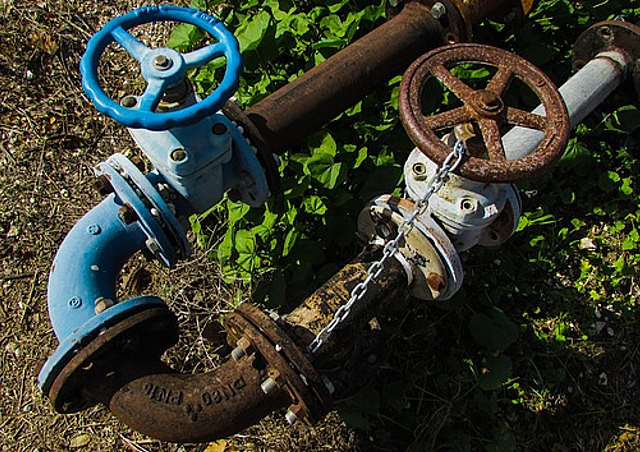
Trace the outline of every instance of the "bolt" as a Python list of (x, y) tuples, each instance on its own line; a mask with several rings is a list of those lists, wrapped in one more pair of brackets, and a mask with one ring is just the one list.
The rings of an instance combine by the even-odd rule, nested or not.
[(418, 162), (413, 165), (412, 170), (414, 174), (414, 178), (417, 180), (425, 180), (427, 176), (426, 171), (426, 166), (423, 162)]
[(466, 213), (475, 213), (477, 209), (477, 203), (475, 200), (467, 198), (463, 198), (460, 203), (460, 208)]
[(262, 391), (266, 394), (268, 394), (272, 392), (277, 389), (278, 389), (278, 385), (274, 379), (269, 377), (266, 380), (261, 383), (261, 387)]
[(170, 59), (165, 55), (159, 55), (155, 57), (153, 61), (156, 68), (161, 70), (165, 70), (171, 67), (172, 63), (171, 59)]
[(145, 241), (145, 244), (150, 252), (155, 255), (157, 254), (161, 251), (160, 247), (158, 243), (154, 238), (150, 237)]
[(376, 233), (380, 238), (385, 239), (389, 238), (392, 234), (392, 231), (389, 225), (385, 222), (380, 222), (376, 224), (375, 229)]
[(93, 181), (93, 185), (100, 195), (105, 196), (113, 192), (113, 188), (110, 183), (109, 179), (106, 175), (102, 174)]
[(128, 108), (132, 108), (137, 105), (137, 100), (134, 96), (128, 95), (122, 99), (121, 103), (124, 107)]
[(95, 300), (95, 303), (94, 310), (96, 314), (99, 314), (103, 312), (107, 309), (115, 305), (115, 303), (113, 300), (106, 298), (100, 297)]
[(233, 361), (239, 361), (242, 357), (246, 356), (246, 352), (243, 348), (238, 346), (239, 347), (234, 348), (231, 353), (231, 357), (235, 360)]
[(216, 135), (222, 135), (226, 133), (228, 129), (226, 125), (222, 123), (216, 123), (212, 128), (212, 133)]
[(290, 425), (292, 425), (299, 420), (295, 413), (290, 410), (289, 409), (285, 415), (285, 418)]
[(82, 300), (78, 297), (73, 296), (68, 302), (68, 304), (71, 308), (76, 309), (80, 308), (82, 304)]
[(335, 391), (335, 387), (331, 381), (327, 376), (323, 375), (322, 374), (321, 378), (326, 388), (329, 392), (329, 394), (333, 394)]
[(233, 359), (237, 361), (246, 355), (250, 355), (254, 353), (254, 349), (253, 345), (247, 338), (243, 336), (236, 343), (237, 347), (233, 350), (231, 354)]
[(268, 311), (268, 315), (271, 319), (272, 320), (277, 323), (282, 323), (281, 319), (278, 313), (273, 311)]
[(187, 154), (184, 148), (178, 148), (173, 150), (170, 154), (170, 158), (174, 161), (179, 162), (187, 158)]
[(427, 283), (428, 285), (433, 291), (440, 292), (444, 289), (445, 286), (445, 282), (443, 278), (440, 274), (434, 272), (430, 272), (427, 278)]
[(599, 30), (599, 32), (603, 39), (607, 41), (611, 40), (613, 38), (613, 34), (612, 30), (608, 27), (604, 26), (606, 27), (601, 27)]
[(447, 11), (445, 5), (440, 2), (437, 2), (432, 6), (431, 11), (432, 17), (437, 20), (439, 20), (444, 17)]
[(296, 405), (291, 405), (285, 415), (285, 417), (289, 424), (293, 424), (299, 420), (306, 418), (306, 408), (302, 405), (298, 404)]
[(101, 227), (97, 224), (92, 224), (87, 227), (87, 232), (92, 235), (96, 235), (100, 234), (101, 230)]
[(119, 219), (126, 225), (130, 224), (137, 220), (137, 215), (130, 205), (126, 204), (120, 208), (118, 214)]

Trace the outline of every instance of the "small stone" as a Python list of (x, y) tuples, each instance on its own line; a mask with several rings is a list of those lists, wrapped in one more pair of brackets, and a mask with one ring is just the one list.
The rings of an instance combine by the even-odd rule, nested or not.
[(599, 385), (603, 386), (607, 386), (608, 384), (608, 377), (606, 373), (604, 372), (602, 372), (599, 376)]
[(70, 440), (69, 444), (69, 448), (73, 449), (78, 448), (82, 448), (86, 446), (90, 443), (91, 439), (91, 436), (87, 434), (81, 434), (77, 436), (76, 436)]
[(607, 330), (607, 334), (612, 337), (614, 336), (614, 331), (612, 327), (608, 327)]
[(588, 237), (585, 237), (580, 240), (579, 244), (579, 248), (583, 250), (590, 250), (592, 251), (597, 249), (597, 245), (592, 239)]

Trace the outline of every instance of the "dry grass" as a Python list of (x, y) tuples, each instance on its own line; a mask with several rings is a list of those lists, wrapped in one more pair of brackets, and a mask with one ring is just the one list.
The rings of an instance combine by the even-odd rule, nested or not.
[[(97, 113), (81, 91), (78, 63), (89, 37), (109, 19), (140, 5), (132, 1), (72, 1), (44, 0), (27, 2), (4, 0), (0, 5), (0, 198), (0, 343), (0, 450), (67, 450), (71, 445), (87, 443), (81, 450), (202, 450), (206, 445), (170, 445), (146, 438), (123, 425), (101, 406), (69, 417), (57, 415), (38, 389), (36, 379), (39, 368), (57, 345), (47, 314), (46, 289), (49, 268), (54, 255), (67, 232), (80, 217), (99, 201), (99, 195), (91, 189), (92, 167), (116, 151), (131, 156), (137, 152), (125, 129)], [(200, 371), (212, 368), (218, 361), (221, 341), (218, 317), (245, 296), (236, 289), (222, 284), (216, 264), (207, 259), (203, 250), (197, 250), (192, 259), (170, 272), (142, 259), (134, 259), (124, 270), (123, 281), (129, 293), (155, 293), (165, 298), (179, 316), (182, 336), (168, 358), (179, 370)], [(335, 415), (309, 432), (286, 428), (280, 415), (230, 439), (230, 443), (247, 450), (320, 450), (328, 446), (329, 450), (349, 449), (353, 435)]]

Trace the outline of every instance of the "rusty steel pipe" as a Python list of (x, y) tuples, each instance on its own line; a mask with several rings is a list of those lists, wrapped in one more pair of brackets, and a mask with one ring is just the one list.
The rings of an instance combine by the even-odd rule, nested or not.
[[(300, 346), (307, 346), (314, 338), (332, 319), (336, 310), (349, 301), (351, 292), (356, 285), (367, 278), (367, 270), (371, 264), (380, 258), (382, 250), (378, 247), (368, 246), (362, 253), (304, 301), (286, 317), (289, 336)], [(331, 337), (313, 356), (313, 364), (318, 366), (327, 361), (340, 359), (350, 348), (354, 340), (359, 335), (354, 333), (391, 303), (408, 294), (408, 278), (406, 270), (395, 258), (386, 260), (385, 266), (379, 277), (371, 282), (365, 294), (352, 308), (347, 320), (338, 326)]]
[(444, 44), (444, 27), (433, 18), (428, 7), (416, 2), (406, 4), (399, 14), (317, 66), (248, 109), (245, 113), (262, 136), (263, 146), (272, 153), (281, 153), (300, 142), (306, 137), (362, 98), (377, 85), (400, 73), (417, 57), (428, 50)]
[[(136, 363), (135, 367), (142, 366), (153, 369), (150, 374), (138, 377), (121, 386), (103, 401), (113, 414), (126, 424), (138, 431), (158, 439), (175, 442), (206, 442), (236, 433), (256, 423), (270, 412), (287, 405), (290, 397), (281, 390), (276, 390), (267, 395), (260, 388), (265, 374), (254, 366), (254, 360), (246, 356), (237, 361), (230, 359), (212, 372), (197, 374), (179, 374), (170, 370), (160, 373), (154, 373), (160, 368), (160, 364)], [(96, 382), (96, 386), (102, 386), (105, 382)], [(105, 390), (98, 388), (103, 394)]]
[[(314, 368), (328, 360), (339, 360), (357, 336), (353, 331), (362, 326), (389, 303), (406, 293), (407, 277), (405, 269), (394, 259), (389, 259), (380, 277), (372, 284), (363, 298), (353, 308), (349, 316), (317, 354), (311, 354), (307, 347), (313, 338), (331, 319), (338, 308), (349, 300), (349, 293), (356, 284), (366, 277), (367, 268), (380, 257), (380, 247), (369, 247), (309, 297), (279, 325), (255, 307), (243, 305), (226, 320), (229, 344), (244, 344), (245, 353), (239, 357), (229, 359), (212, 372), (197, 374), (180, 374), (163, 363), (156, 355), (146, 357), (141, 350), (130, 350), (113, 362), (100, 365), (93, 357), (95, 365), (79, 391), (84, 399), (102, 403), (123, 422), (138, 431), (155, 438), (175, 442), (205, 442), (233, 434), (254, 424), (269, 413), (289, 405), (297, 407), (299, 416), (315, 421), (330, 408), (330, 395)], [(278, 375), (278, 386), (268, 392), (261, 386), (268, 376)]]

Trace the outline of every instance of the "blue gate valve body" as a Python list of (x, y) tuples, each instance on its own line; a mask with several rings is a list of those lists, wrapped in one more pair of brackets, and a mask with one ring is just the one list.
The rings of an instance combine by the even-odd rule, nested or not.
[[(222, 199), (226, 191), (232, 190), (237, 198), (253, 206), (261, 205), (270, 196), (267, 182), (255, 151), (240, 129), (219, 111), (238, 86), (241, 62), (237, 41), (219, 20), (200, 11), (167, 5), (143, 7), (113, 20), (91, 38), (80, 66), (83, 77), (83, 88), (98, 110), (126, 126), (136, 142), (154, 166), (154, 170), (146, 174), (123, 155), (117, 153), (96, 167), (95, 174), (109, 184), (113, 192), (79, 221), (68, 234), (54, 259), (49, 280), (48, 303), (53, 329), (61, 344), (40, 371), (39, 385), (48, 394), (76, 393), (77, 373), (86, 363), (78, 362), (78, 356), (89, 350), (93, 353), (113, 344), (102, 344), (99, 339), (103, 333), (144, 311), (157, 312), (159, 307), (168, 308), (159, 297), (143, 296), (120, 302), (116, 299), (116, 281), (121, 268), (136, 252), (141, 251), (170, 267), (191, 253), (185, 230), (188, 215), (206, 211)], [(125, 107), (108, 97), (98, 83), (98, 63), (107, 46), (116, 41), (141, 64), (141, 72), (148, 85), (141, 96), (129, 96)], [(166, 20), (182, 22), (201, 27), (218, 42), (184, 54), (169, 48), (150, 49), (127, 31), (137, 25)], [(189, 90), (181, 101), (168, 106), (161, 103), (167, 91), (185, 84), (186, 71), (206, 64), (219, 57), (226, 58), (226, 69), (221, 84), (203, 100)], [(51, 398), (57, 410), (68, 412), (86, 407), (89, 401), (66, 403)], [(153, 335), (140, 334), (142, 341), (154, 341)]]

